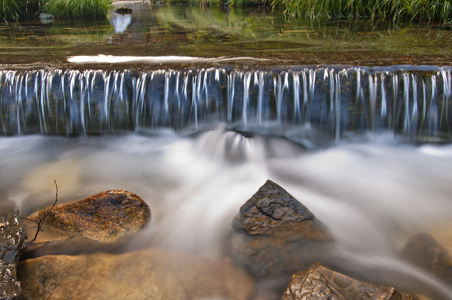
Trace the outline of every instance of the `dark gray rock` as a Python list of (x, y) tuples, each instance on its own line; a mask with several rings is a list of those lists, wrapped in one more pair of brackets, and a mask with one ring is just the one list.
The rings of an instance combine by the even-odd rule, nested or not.
[(254, 277), (259, 279), (283, 275), (289, 276), (296, 271), (308, 267), (318, 260), (326, 244), (332, 241), (332, 237), (323, 224), (303, 205), (280, 186), (269, 180), (240, 208), (239, 214), (235, 218), (232, 225), (235, 231), (230, 238), (230, 254), (237, 263), (243, 265)]
[(21, 289), (19, 281), (17, 280), (16, 269), (20, 257), (27, 245), (27, 236), (24, 226), (20, 224), (20, 220), (18, 214), (18, 210), (12, 205), (2, 201), (0, 204), (0, 299), (20, 299), (21, 295)]

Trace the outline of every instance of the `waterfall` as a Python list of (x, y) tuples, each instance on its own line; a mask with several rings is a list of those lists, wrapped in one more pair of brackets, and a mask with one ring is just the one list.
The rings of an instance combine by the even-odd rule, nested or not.
[(296, 135), (308, 128), (316, 128), (333, 140), (340, 140), (346, 133), (363, 134), (369, 132), (388, 132), (419, 141), (451, 140), (452, 67), (416, 67), (394, 66), (385, 68), (343, 67), (294, 67), (288, 70), (265, 70), (243, 71), (216, 68), (193, 70), (159, 70), (144, 72), (88, 70), (42, 70), (22, 71), (0, 70), (0, 132), (4, 135), (39, 134), (52, 135), (65, 135), (96, 134), (168, 128), (177, 131), (192, 133), (223, 123), (230, 129), (285, 135), (289, 132)]

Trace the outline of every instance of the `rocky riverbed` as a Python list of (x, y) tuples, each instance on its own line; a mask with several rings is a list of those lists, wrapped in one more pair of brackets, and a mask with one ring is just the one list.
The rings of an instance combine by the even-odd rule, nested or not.
[[(355, 276), (352, 271), (337, 264), (332, 250), (338, 247), (330, 230), (305, 206), (274, 181), (267, 180), (250, 199), (244, 203), (231, 223), (230, 232), (224, 242), (224, 257), (220, 260), (208, 259), (199, 255), (154, 246), (142, 249), (129, 249), (127, 245), (129, 240), (140, 232), (151, 220), (151, 209), (139, 195), (123, 190), (105, 191), (90, 197), (66, 204), (49, 207), (20, 220), (17, 210), (3, 201), (0, 218), (1, 262), (2, 281), (0, 286), (3, 299), (116, 299), (224, 299), (263, 300), (282, 299), (286, 300), (317, 299), (447, 299), (447, 294), (440, 290), (408, 290), (403, 286), (381, 285), (377, 282), (366, 282)], [(409, 264), (431, 274), (446, 285), (452, 285), (452, 261), (449, 251), (428, 233), (417, 233), (401, 248), (399, 255)]]

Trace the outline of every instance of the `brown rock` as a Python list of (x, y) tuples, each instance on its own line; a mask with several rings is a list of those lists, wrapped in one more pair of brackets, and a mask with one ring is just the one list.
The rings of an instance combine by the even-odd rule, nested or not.
[(44, 231), (52, 233), (70, 236), (82, 236), (88, 239), (104, 243), (113, 242), (128, 235), (136, 232), (149, 222), (151, 215), (150, 210), (147, 204), (137, 195), (123, 190), (109, 190), (76, 202), (54, 207), (49, 214), (49, 208), (44, 210), (27, 218), (38, 221), (45, 216), (44, 227)]
[(305, 300), (310, 299), (323, 300), (367, 300), (408, 300), (413, 298), (407, 295), (400, 294), (397, 290), (391, 287), (387, 287), (379, 286), (359, 281), (347, 276), (329, 269), (318, 264), (316, 264), (306, 271), (301, 271), (296, 273), (292, 276), (292, 280), (280, 300)]
[(18, 211), (11, 205), (0, 201), (0, 299), (20, 299), (21, 295), (21, 291), (20, 284), (17, 279), (16, 272), (16, 267), (22, 253), (27, 245), (27, 237), (24, 226), (19, 222)]
[(440, 245), (429, 233), (418, 233), (410, 239), (400, 253), (401, 257), (422, 268), (430, 272), (436, 276), (447, 282), (452, 283), (452, 260), (445, 248)]
[(289, 275), (298, 270), (309, 266), (317, 260), (326, 242), (332, 241), (332, 238), (322, 223), (318, 221), (310, 211), (281, 187), (272, 181), (268, 180), (241, 208), (232, 225), (236, 231), (230, 238), (231, 254), (235, 261), (244, 266), (255, 278), (262, 278), (270, 276)]
[(249, 299), (253, 288), (251, 279), (243, 272), (226, 263), (206, 260), (199, 257), (155, 249), (148, 249), (119, 255), (107, 254), (96, 254), (76, 256), (46, 256), (24, 261), (19, 264), (18, 272), (23, 288), (24, 299), (101, 299), (181, 299), (221, 298), (243, 300)]

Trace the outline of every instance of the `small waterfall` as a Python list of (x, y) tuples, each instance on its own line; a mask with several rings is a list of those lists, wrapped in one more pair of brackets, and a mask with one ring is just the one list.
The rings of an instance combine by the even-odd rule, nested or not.
[(388, 132), (420, 141), (451, 140), (452, 69), (448, 67), (410, 67), (394, 66), (389, 68), (339, 67), (301, 67), (288, 70), (254, 71), (241, 71), (216, 68), (193, 70), (158, 70), (146, 72), (88, 70), (83, 71), (69, 70), (0, 71), (0, 132), (4, 135), (14, 135), (38, 133), (49, 135), (67, 135), (96, 134), (165, 128), (192, 133), (220, 124), (225, 124), (229, 128), (245, 131), (254, 131), (282, 135), (304, 135), (307, 127), (318, 129), (332, 140), (339, 140), (347, 133)]

